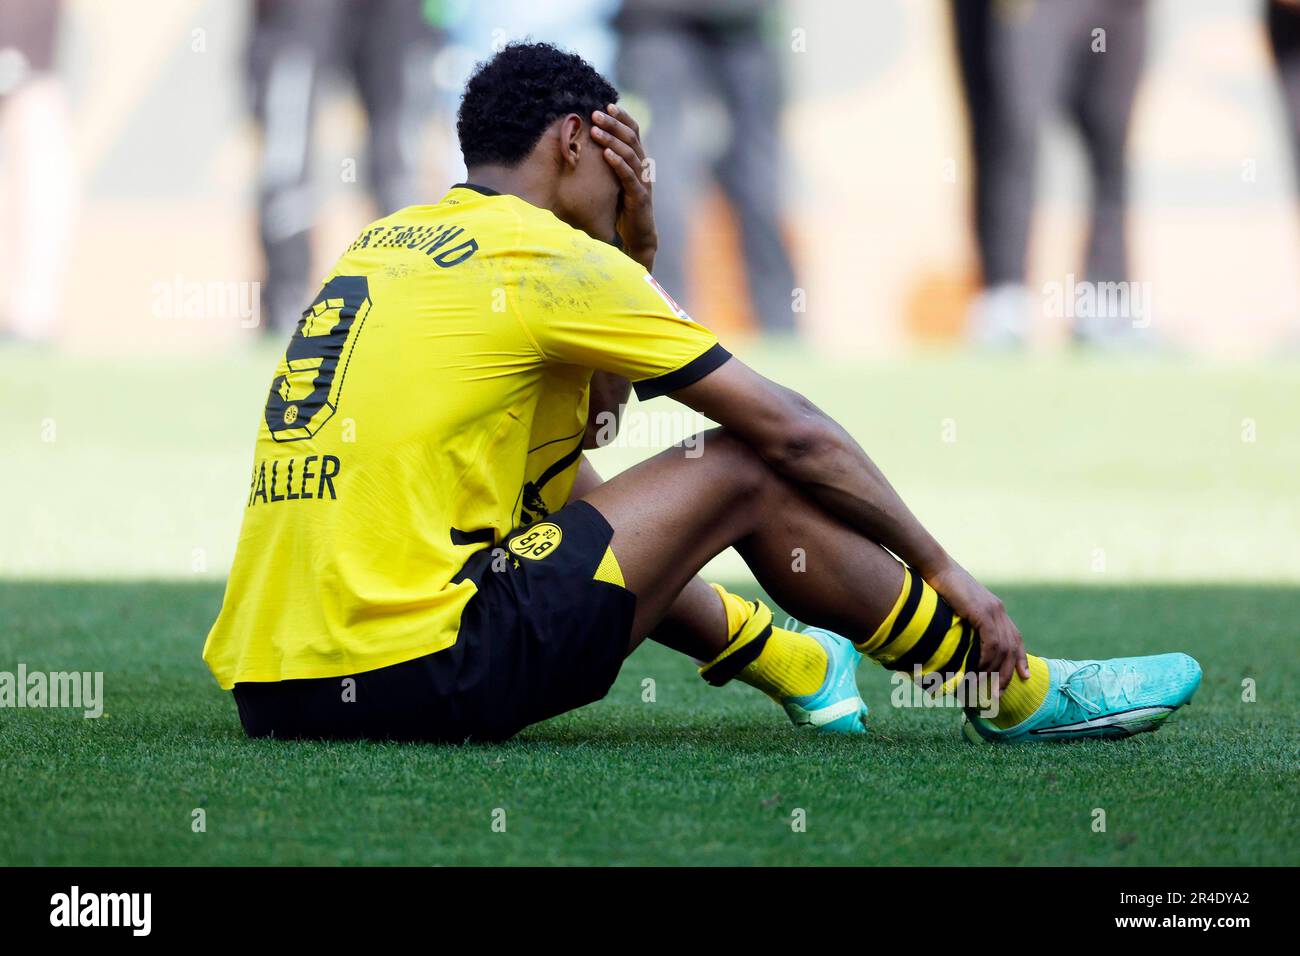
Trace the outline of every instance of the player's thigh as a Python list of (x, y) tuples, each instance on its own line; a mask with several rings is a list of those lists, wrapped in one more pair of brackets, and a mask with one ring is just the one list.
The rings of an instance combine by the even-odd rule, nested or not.
[(776, 477), (754, 452), (722, 428), (697, 435), (695, 446), (669, 449), (594, 488), (582, 498), (596, 508), (614, 529), (611, 545), (627, 586), (638, 598), (634, 634), (650, 633), (686, 584), (709, 560), (752, 532), (761, 503)]

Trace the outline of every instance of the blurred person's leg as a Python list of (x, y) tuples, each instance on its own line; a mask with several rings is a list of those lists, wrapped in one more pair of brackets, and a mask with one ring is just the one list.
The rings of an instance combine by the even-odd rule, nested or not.
[[(1145, 58), (1147, 4), (1144, 0), (1091, 0), (1081, 5), (1076, 30), (1076, 55), (1069, 100), (1070, 112), (1079, 129), (1088, 160), (1092, 188), (1090, 226), (1085, 264), (1086, 280), (1092, 283), (1117, 283), (1129, 280), (1126, 216), (1127, 143), (1132, 109)], [(1132, 298), (1096, 295), (1097, 309), (1075, 317), (1072, 331), (1077, 342), (1109, 348), (1128, 348), (1145, 345), (1148, 341), (1145, 323), (1140, 327), (1133, 321), (1138, 317), (1122, 304)], [(1096, 30), (1104, 30), (1105, 50), (1093, 50)]]
[(1036, 169), (1041, 126), (1061, 96), (1073, 16), (1070, 3), (1012, 2), (989, 4), (982, 28), (986, 31), (987, 109), (971, 121), (986, 123), (986, 129), (976, 134), (984, 144), (977, 179), (976, 233), (980, 251), (984, 290), (972, 316), (974, 338), (989, 345), (1017, 344), (1027, 335), (1033, 302), (1026, 287), (1029, 233), (1034, 209)]
[(707, 52), (693, 30), (672, 20), (655, 20), (652, 24), (639, 21), (620, 24), (619, 72), (622, 90), (641, 99), (648, 107), (648, 122), (644, 122), (647, 157), (654, 162), (654, 209), (659, 238), (654, 273), (658, 281), (675, 296), (691, 297), (687, 288), (686, 251), (690, 221), (709, 175), (705, 153), (697, 128), (703, 115), (702, 102), (712, 94), (704, 68)]
[(54, 55), (62, 4), (56, 0), (7, 0), (0, 8), (0, 142), (4, 146), (3, 167), (6, 173), (4, 249), (9, 268), (9, 294), (0, 299), (0, 318), (5, 332), (20, 340), (39, 341), (51, 338), (57, 330), (62, 305), (60, 291), (68, 235), (75, 207), (75, 173), (69, 141), (67, 110), (61, 82), (54, 72)]
[(780, 66), (774, 51), (762, 36), (760, 23), (755, 20), (726, 33), (712, 49), (710, 64), (716, 74), (733, 122), (728, 148), (716, 166), (717, 176), (737, 212), (751, 302), (765, 333), (794, 333), (796, 329), (791, 299), (796, 279), (781, 229), (780, 202), (785, 192), (781, 169), (781, 145), (779, 136)]
[(994, 123), (989, 37), (994, 0), (951, 0), (950, 11), (962, 93), (967, 112), (968, 138), (973, 171), (971, 207), (982, 288), (972, 305), (969, 321), (972, 336), (984, 345), (1018, 344), (1025, 334), (1029, 310), (1028, 297), (1022, 282), (1008, 280), (989, 287), (988, 277), (998, 271), (1008, 271), (999, 262), (999, 249), (990, 237), (990, 229), (997, 219), (995, 211), (992, 144), (996, 135)]
[(258, 183), (259, 234), (265, 261), (262, 301), (266, 332), (276, 334), (293, 329), (310, 297), (311, 231), (317, 213), (311, 181), (311, 147), (316, 94), (321, 73), (332, 53), (339, 15), (339, 0), (256, 0), (249, 57), (255, 114), (262, 136)]
[(990, 111), (991, 95), (989, 69), (988, 31), (992, 0), (950, 0), (950, 11), (962, 93), (967, 112), (969, 142), (973, 164), (973, 209), (976, 222), (982, 273), (986, 272), (982, 235), (978, 233), (978, 224), (984, 220), (989, 201), (986, 174), (989, 162), (988, 151), (991, 122)]
[(432, 66), (437, 37), (423, 13), (424, 0), (349, 0), (346, 30), (355, 37), (353, 67), (368, 121), (367, 159), (370, 185), (380, 216), (423, 200), (419, 175), (418, 156), (423, 120), (432, 106)]
[(1271, 0), (1268, 5), (1267, 14), (1268, 34), (1288, 115), (1288, 124), (1293, 150), (1293, 158), (1295, 165), (1295, 185), (1300, 190), (1300, 0)]
[(1077, 42), (1087, 44), (1091, 30), (1099, 28), (1106, 30), (1106, 52), (1086, 52), (1076, 59), (1079, 65), (1070, 105), (1083, 136), (1093, 183), (1091, 230), (1087, 247), (1086, 276), (1092, 282), (1116, 282), (1128, 279), (1128, 258), (1125, 231), (1127, 145), (1132, 109), (1143, 66), (1146, 41), (1146, 0), (1094, 0)]

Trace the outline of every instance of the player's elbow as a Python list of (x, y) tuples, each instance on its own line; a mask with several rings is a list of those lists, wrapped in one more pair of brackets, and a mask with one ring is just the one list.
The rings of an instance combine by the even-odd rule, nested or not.
[(826, 454), (836, 443), (835, 431), (826, 415), (804, 396), (791, 392), (762, 456), (773, 466), (784, 473), (797, 473)]
[(786, 432), (770, 447), (765, 457), (775, 466), (783, 470), (790, 470), (816, 457), (819, 449), (824, 444), (824, 439), (815, 425), (806, 425), (801, 423), (798, 427)]
[(604, 447), (613, 443), (617, 437), (620, 425), (620, 417), (616, 411), (602, 410), (590, 416), (587, 424), (582, 446), (585, 451)]

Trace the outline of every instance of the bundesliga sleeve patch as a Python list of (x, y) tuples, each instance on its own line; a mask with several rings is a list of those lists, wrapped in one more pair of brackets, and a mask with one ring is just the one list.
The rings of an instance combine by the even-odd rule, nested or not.
[(647, 273), (644, 277), (646, 282), (652, 287), (671, 309), (674, 315), (683, 319), (691, 319), (688, 314), (655, 279), (651, 274)]

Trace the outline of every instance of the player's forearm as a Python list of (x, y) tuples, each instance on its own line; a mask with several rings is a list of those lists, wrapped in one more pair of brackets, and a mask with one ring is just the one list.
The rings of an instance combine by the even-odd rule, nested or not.
[(609, 373), (597, 371), (593, 373), (590, 386), (587, 428), (583, 443), (583, 449), (594, 449), (609, 443), (617, 436), (622, 410), (626, 404), (630, 393), (631, 385), (629, 380)]
[(797, 484), (828, 511), (899, 556), (927, 579), (945, 568), (951, 560), (946, 552), (909, 509), (881, 471), (852, 437), (829, 416), (799, 397), (806, 405), (807, 425), (772, 455), (771, 464)]
[(603, 483), (603, 479), (591, 464), (584, 454), (580, 459), (579, 466), (568, 500), (571, 502), (582, 497)]
[(844, 467), (835, 466), (831, 478), (803, 484), (822, 506), (897, 555), (918, 571), (927, 581), (949, 564), (950, 558), (936, 539), (927, 531), (876, 467), (864, 455), (859, 459), (851, 457), (851, 468), (869, 468), (864, 478), (856, 481), (848, 479)]
[(733, 357), (711, 374), (673, 393), (676, 399), (723, 425), (760, 455), (772, 467), (800, 487), (829, 512), (908, 562), (927, 579), (952, 566), (945, 552), (909, 510), (880, 471), (847, 432), (804, 396), (761, 376)]

